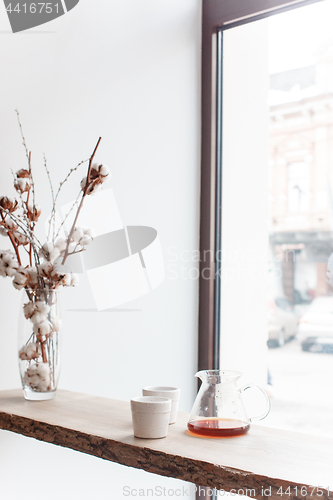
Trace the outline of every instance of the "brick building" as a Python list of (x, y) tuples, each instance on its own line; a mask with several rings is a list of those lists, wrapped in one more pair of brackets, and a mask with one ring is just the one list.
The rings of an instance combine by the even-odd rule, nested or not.
[(328, 257), (333, 251), (333, 44), (328, 43), (315, 52), (315, 65), (275, 74), (270, 76), (270, 200), (270, 240), (272, 255), (281, 267), (283, 293), (293, 302), (298, 302), (327, 294), (326, 269)]

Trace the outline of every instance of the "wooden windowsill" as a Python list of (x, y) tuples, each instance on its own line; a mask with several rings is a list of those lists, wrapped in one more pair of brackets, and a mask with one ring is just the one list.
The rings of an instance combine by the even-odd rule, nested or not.
[(163, 439), (138, 439), (133, 436), (130, 408), (130, 403), (59, 390), (54, 400), (38, 402), (24, 401), (22, 390), (0, 391), (0, 429), (6, 430), (89, 454), (124, 465), (145, 470), (149, 472), (227, 491), (255, 489), (255, 498), (267, 498), (283, 500), (300, 499), (333, 499), (333, 440), (252, 425), (248, 434), (236, 438), (216, 439), (202, 438), (189, 435), (186, 426), (188, 415), (179, 412), (177, 423), (170, 426), (168, 436)]

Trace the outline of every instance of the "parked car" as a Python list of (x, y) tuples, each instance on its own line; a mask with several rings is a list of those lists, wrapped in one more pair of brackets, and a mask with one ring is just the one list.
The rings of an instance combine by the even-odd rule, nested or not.
[(287, 341), (295, 337), (297, 332), (299, 316), (288, 299), (286, 297), (282, 296), (269, 300), (268, 309), (268, 347), (277, 346), (281, 347)]
[(333, 296), (327, 296), (314, 299), (306, 313), (300, 318), (297, 337), (300, 340), (303, 351), (322, 352), (333, 352)]

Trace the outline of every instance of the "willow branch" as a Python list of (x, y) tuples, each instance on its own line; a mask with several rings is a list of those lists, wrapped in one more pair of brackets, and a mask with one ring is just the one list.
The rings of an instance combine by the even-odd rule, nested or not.
[(21, 135), (23, 145), (25, 149), (27, 160), (28, 160), (29, 170), (30, 172), (30, 166), (31, 156), (29, 159), (29, 152), (26, 143), (20, 119), (20, 116), (18, 110), (15, 110), (16, 113)]
[(79, 203), (79, 199), (81, 195), (81, 191), (80, 191), (77, 197), (77, 198), (73, 204), (69, 211), (65, 216), (59, 227), (56, 236), (55, 234), (55, 239), (57, 239), (59, 235), (61, 230), (65, 223), (67, 219), (71, 213), (77, 205)]
[[(82, 164), (86, 163), (89, 159), (87, 159), (80, 162), (74, 167), (71, 169), (65, 178), (62, 182), (60, 182), (58, 189), (53, 201), (53, 206), (50, 217), (49, 224), (48, 237), (48, 241), (50, 238), (51, 228), (52, 224), (54, 229), (55, 225), (55, 218), (56, 204), (63, 185), (67, 182), (69, 178)], [(56, 239), (59, 233), (60, 228), (59, 227), (57, 234), (54, 238), (55, 239)]]
[[(20, 120), (20, 116), (18, 110), (15, 110), (17, 115), (17, 118), (20, 130), (22, 141), (23, 146), (24, 146), (28, 163), (28, 167), (31, 179), (33, 196), (33, 214), (35, 210), (35, 186), (33, 177), (32, 173), (31, 162), (31, 151), (29, 151), (26, 142), (25, 137), (23, 131), (22, 125)], [(33, 222), (33, 226), (32, 230), (34, 228), (35, 222)]]
[[(44, 167), (46, 171), (48, 179), (51, 192), (52, 202), (52, 214), (55, 210), (55, 198), (54, 194), (53, 185), (51, 179), (50, 173), (48, 169), (47, 164), (45, 153), (44, 154)], [(48, 237), (50, 237), (51, 226), (53, 218), (51, 216), (49, 224), (49, 230)], [(55, 235), (54, 237), (55, 230), (54, 225), (54, 220), (53, 222), (53, 238), (52, 240), (54, 244)]]

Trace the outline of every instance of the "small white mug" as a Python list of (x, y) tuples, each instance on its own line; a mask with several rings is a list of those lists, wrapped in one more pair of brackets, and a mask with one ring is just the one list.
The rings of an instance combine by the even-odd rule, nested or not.
[(131, 404), (133, 428), (135, 437), (153, 439), (166, 437), (170, 418), (171, 404), (170, 398), (149, 396), (143, 396), (131, 399)]
[(180, 389), (174, 387), (162, 386), (149, 386), (142, 389), (143, 396), (151, 396), (162, 397), (171, 399), (172, 404), (171, 405), (171, 409), (169, 425), (175, 423), (177, 418), (178, 405), (180, 396)]

